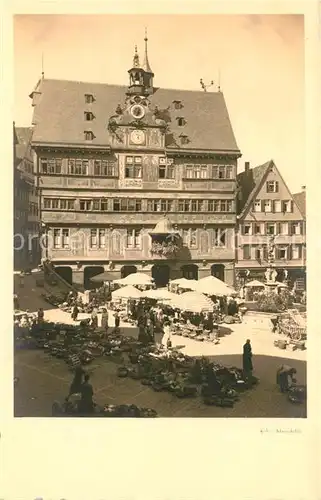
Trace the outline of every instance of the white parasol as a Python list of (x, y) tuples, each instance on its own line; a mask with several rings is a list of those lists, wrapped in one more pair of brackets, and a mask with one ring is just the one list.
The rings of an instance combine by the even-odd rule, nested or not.
[(176, 296), (176, 298), (171, 301), (170, 306), (176, 309), (197, 313), (206, 312), (213, 312), (213, 304), (212, 300), (205, 296), (204, 294), (193, 291), (190, 291)]
[(229, 296), (234, 294), (237, 292), (233, 288), (229, 286), (225, 283), (217, 278), (213, 276), (209, 276), (202, 279), (197, 282), (196, 291), (204, 294), (216, 296)]
[(177, 294), (172, 293), (165, 289), (150, 289), (152, 290), (147, 290), (143, 292), (142, 291), (142, 296), (146, 298), (148, 298), (160, 301), (167, 301), (165, 302), (171, 301), (177, 297)]
[(196, 280), (183, 278), (179, 278), (170, 282), (171, 285), (174, 284), (179, 286), (180, 288), (194, 290), (198, 283), (198, 281)]
[(114, 283), (122, 285), (136, 285), (134, 286), (143, 285), (150, 285), (155, 281), (151, 277), (144, 273), (136, 272), (138, 273), (133, 273), (124, 278), (112, 281)]
[(112, 292), (112, 299), (122, 298), (133, 299), (137, 299), (142, 298), (142, 294), (138, 289), (131, 285), (128, 285)]

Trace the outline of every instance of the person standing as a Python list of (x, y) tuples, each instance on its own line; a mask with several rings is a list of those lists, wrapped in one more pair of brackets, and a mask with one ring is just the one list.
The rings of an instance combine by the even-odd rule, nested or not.
[(75, 304), (72, 311), (72, 317), (73, 321), (76, 321), (78, 316), (79, 310), (77, 304)]
[(103, 311), (101, 319), (101, 326), (105, 334), (107, 334), (108, 330), (108, 313), (107, 309), (103, 309)]
[(74, 375), (74, 377), (70, 387), (69, 393), (66, 399), (67, 402), (71, 396), (71, 395), (75, 394), (80, 393), (82, 384), (83, 383), (83, 379), (86, 373), (82, 365), (80, 365), (75, 368)]
[(120, 318), (118, 310), (117, 309), (114, 315), (115, 321), (115, 328), (119, 328), (120, 322)]
[(39, 308), (38, 311), (37, 316), (38, 324), (42, 324), (44, 321), (44, 313), (43, 308)]
[(89, 381), (90, 377), (89, 374), (85, 374), (84, 381), (81, 385), (80, 391), (81, 393), (81, 398), (79, 406), (80, 412), (81, 413), (85, 415), (93, 412), (94, 408), (93, 395), (94, 395), (93, 388)]
[(245, 344), (243, 346), (243, 371), (246, 378), (250, 378), (252, 375), (253, 368), (252, 357), (252, 349), (250, 341), (250, 339), (247, 339)]
[(98, 326), (98, 315), (97, 308), (94, 308), (91, 315), (91, 325), (95, 330)]

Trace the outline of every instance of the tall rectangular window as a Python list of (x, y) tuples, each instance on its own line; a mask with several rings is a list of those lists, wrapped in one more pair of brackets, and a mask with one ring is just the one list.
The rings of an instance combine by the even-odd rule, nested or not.
[(89, 161), (86, 159), (69, 159), (68, 162), (68, 174), (71, 175), (84, 175), (84, 176), (88, 174), (88, 169)]
[(53, 244), (54, 248), (60, 248), (60, 240), (61, 242), (60, 233), (60, 229), (53, 229)]
[(256, 200), (254, 201), (253, 210), (255, 212), (261, 212), (262, 205), (261, 200)]
[(126, 239), (126, 246), (129, 248), (139, 248), (141, 245), (141, 230), (137, 228), (127, 228)]
[(264, 212), (272, 212), (272, 201), (270, 200), (264, 200), (263, 203), (264, 208)]
[(300, 235), (301, 233), (301, 223), (299, 222), (295, 222), (291, 224), (291, 235)]
[(114, 161), (106, 160), (99, 160), (99, 159), (94, 161), (94, 174), (95, 176), (108, 177), (115, 177), (116, 175), (116, 164)]
[(251, 259), (250, 250), (250, 245), (244, 245), (243, 248), (243, 259), (245, 260), (249, 260)]
[(45, 174), (61, 174), (62, 166), (62, 159), (58, 158), (40, 158), (40, 173)]
[(197, 246), (197, 229), (193, 229), (193, 227), (190, 231), (190, 248), (196, 248)]
[(290, 200), (287, 200), (283, 201), (283, 210), (284, 212), (291, 213), (292, 211), (292, 201)]
[(141, 178), (142, 176), (142, 157), (138, 156), (132, 157), (127, 156), (125, 160), (125, 178)]
[(65, 248), (69, 248), (69, 229), (62, 229), (62, 247)]
[(97, 248), (97, 230), (95, 229), (91, 229), (90, 234), (90, 248)]

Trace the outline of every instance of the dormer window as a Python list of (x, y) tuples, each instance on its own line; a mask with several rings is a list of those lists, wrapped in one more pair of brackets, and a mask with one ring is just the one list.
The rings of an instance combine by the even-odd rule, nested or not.
[(87, 112), (87, 110), (84, 114), (85, 121), (92, 121), (94, 118), (94, 116), (92, 112)]
[(184, 118), (185, 117), (177, 117), (177, 120), (178, 126), (182, 127), (183, 126), (187, 123), (186, 122)]
[(182, 134), (178, 137), (180, 137), (181, 143), (181, 144), (185, 145), (189, 143), (189, 140), (187, 135), (183, 134)]
[(94, 96), (91, 94), (85, 94), (85, 102), (86, 104), (90, 104), (94, 102)]
[(179, 100), (173, 100), (173, 104), (175, 109), (178, 109), (176, 110), (182, 109), (183, 106), (181, 101)]
[(94, 139), (94, 135), (92, 131), (85, 131), (84, 133), (84, 137), (86, 141), (90, 141)]

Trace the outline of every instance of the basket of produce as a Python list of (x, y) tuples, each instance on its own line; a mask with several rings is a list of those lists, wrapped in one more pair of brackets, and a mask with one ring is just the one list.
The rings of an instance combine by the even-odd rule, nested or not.
[(128, 372), (129, 373), (127, 368), (123, 366), (121, 367), (119, 367), (117, 371), (117, 376), (123, 378), (128, 376)]
[(288, 398), (291, 403), (298, 404), (302, 404), (306, 401), (307, 395), (307, 391), (306, 386), (294, 386), (289, 389), (288, 394)]

